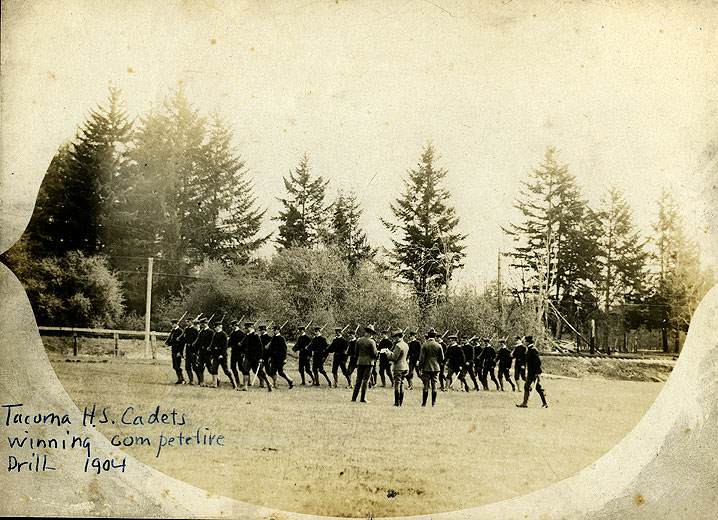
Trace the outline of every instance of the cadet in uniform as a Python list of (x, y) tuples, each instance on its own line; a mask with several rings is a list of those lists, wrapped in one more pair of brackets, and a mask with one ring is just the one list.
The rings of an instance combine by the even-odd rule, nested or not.
[(497, 356), (498, 366), (498, 380), (502, 391), (504, 391), (503, 380), (504, 378), (511, 386), (513, 391), (517, 390), (510, 377), (510, 370), (512, 362), (511, 354), (507, 347), (504, 339), (499, 340), (500, 346)]
[(229, 379), (233, 389), (238, 388), (228, 366), (228, 357), (227, 353), (228, 345), (228, 336), (223, 330), (222, 323), (216, 325), (212, 343), (212, 354), (213, 358), (212, 366), (210, 370), (213, 380), (211, 385), (219, 388), (220, 384), (218, 372), (220, 366)]
[(205, 317), (200, 320), (201, 328), (196, 343), (195, 342), (196, 348), (197, 362), (195, 365), (196, 374), (198, 379), (198, 383), (200, 386), (204, 386), (204, 373), (205, 367), (211, 370), (212, 359), (211, 350), (212, 340), (215, 332), (209, 328), (208, 321)]
[(446, 351), (447, 349), (443, 337), (440, 337), (436, 340), (441, 348), (443, 356), (439, 363), (439, 370), (438, 377), (440, 385), (441, 391), (445, 391), (446, 387), (445, 373), (446, 355)]
[(297, 330), (298, 330), (300, 334), (295, 343), (292, 350), (298, 353), (299, 363), (299, 372), (302, 380), (301, 385), (305, 385), (305, 371), (310, 380), (310, 384), (314, 383), (311, 373), (310, 363), (311, 353), (308, 346), (311, 344), (311, 340), (306, 333), (304, 326), (299, 326)]
[(527, 366), (527, 378), (524, 387), (524, 398), (522, 403), (515, 406), (526, 409), (532, 385), (535, 383), (536, 390), (540, 397), (544, 408), (548, 407), (544, 391), (540, 383), (540, 374), (542, 373), (541, 362), (538, 351), (534, 345), (533, 340), (531, 336), (526, 336), (527, 348), (526, 360)]
[(400, 328), (393, 332), (392, 337), (394, 341), (392, 349), (386, 352), (387, 359), (392, 363), (394, 394), (395, 401), (394, 406), (402, 406), (404, 394), (403, 387), (403, 382), (408, 372), (409, 366), (407, 360), (409, 347), (403, 339), (403, 332)]
[(489, 338), (484, 338), (485, 344), (481, 354), (482, 374), (482, 383), (484, 386), (485, 390), (488, 390), (488, 378), (489, 374), (496, 387), (496, 391), (500, 388), (494, 372), (495, 364), (496, 352), (494, 348), (491, 344)]
[(391, 372), (391, 366), (386, 354), (381, 354), (382, 351), (386, 352), (390, 351), (393, 345), (392, 341), (388, 337), (389, 330), (384, 330), (382, 333), (382, 338), (379, 343), (378, 348), (380, 353), (379, 358), (379, 375), (382, 382), (382, 387), (386, 387), (386, 380), (385, 376), (388, 376), (391, 385), (393, 385), (393, 380)]
[(486, 382), (484, 382), (482, 372), (482, 364), (483, 360), (481, 356), (483, 349), (479, 342), (477, 337), (474, 336), (470, 341), (474, 349), (474, 370), (477, 377), (481, 383), (482, 387), (486, 388)]
[(437, 378), (441, 363), (443, 362), (443, 351), (439, 343), (435, 340), (436, 336), (434, 329), (430, 329), (427, 334), (428, 339), (422, 344), (419, 360), (419, 367), (422, 372), (423, 385), (422, 406), (426, 406), (430, 386), (431, 388), (432, 406), (435, 406), (437, 392), (436, 389)]
[(287, 382), (289, 386), (289, 390), (293, 388), (293, 382), (285, 373), (283, 369), (286, 361), (287, 351), (287, 345), (285, 340), (281, 333), (279, 326), (274, 326), (274, 333), (268, 347), (270, 361), (269, 368), (269, 374), (273, 381), (275, 389), (277, 388), (277, 375), (283, 377)]
[(469, 389), (463, 374), (466, 361), (464, 353), (462, 349), (458, 344), (458, 338), (455, 334), (448, 337), (449, 343), (446, 354), (448, 369), (446, 384), (447, 388), (451, 387), (453, 376), (456, 374), (459, 380), (462, 384), (465, 391), (469, 392)]
[[(260, 340), (262, 344), (262, 360), (265, 373), (269, 373), (270, 367), (269, 363), (270, 361), (268, 346), (271, 341), (271, 336), (268, 334), (266, 325), (259, 325), (258, 327)], [(260, 388), (264, 388), (264, 381), (260, 379)]]
[(408, 354), (408, 362), (409, 370), (407, 378), (408, 388), (412, 390), (413, 384), (413, 376), (415, 371), (419, 378), (421, 378), (421, 374), (417, 365), (421, 348), (421, 344), (417, 338), (417, 332), (413, 331), (409, 333)]
[(246, 333), (244, 341), (244, 359), (243, 363), (244, 383), (241, 389), (246, 391), (250, 383), (250, 375), (253, 370), (260, 380), (266, 382), (268, 391), (272, 392), (272, 386), (266, 375), (262, 360), (263, 350), (262, 344), (259, 336), (254, 329), (254, 324), (250, 322), (245, 324), (246, 329)]
[(332, 369), (333, 380), (335, 389), (338, 385), (338, 373), (340, 368), (347, 381), (348, 385), (347, 388), (351, 387), (351, 382), (349, 373), (347, 367), (347, 360), (348, 342), (342, 335), (342, 329), (338, 328), (335, 328), (335, 336), (329, 348), (329, 352), (333, 352)]
[(378, 353), (373, 336), (376, 332), (370, 324), (364, 330), (363, 336), (357, 340), (356, 344), (357, 356), (357, 377), (352, 395), (352, 402), (355, 402), (361, 389), (361, 402), (366, 403), (366, 392), (371, 370), (374, 362), (378, 358)]
[(240, 383), (239, 373), (242, 371), (243, 351), (242, 351), (245, 334), (241, 329), (237, 320), (232, 320), (231, 325), (233, 329), (229, 336), (228, 342), (228, 346), (231, 350), (230, 367), (234, 377), (237, 387), (239, 387)]
[(479, 389), (478, 384), (474, 369), (474, 345), (470, 342), (474, 339), (473, 337), (465, 341), (462, 349), (465, 359), (465, 363), (463, 371), (463, 377), (466, 382), (466, 375), (469, 375), (477, 392)]
[(172, 328), (165, 342), (165, 344), (171, 348), (172, 366), (177, 376), (177, 380), (175, 384), (184, 384), (184, 379), (181, 366), (182, 359), (183, 343), (181, 338), (184, 332), (179, 327), (177, 319), (171, 319)]
[(182, 337), (182, 341), (185, 347), (185, 370), (188, 376), (189, 384), (193, 385), (193, 375), (197, 361), (197, 352), (196, 343), (199, 334), (198, 319), (192, 320), (191, 325), (186, 328)]
[(312, 386), (319, 386), (319, 374), (323, 375), (327, 381), (329, 387), (331, 388), (332, 384), (324, 368), (324, 362), (326, 358), (328, 346), (326, 338), (322, 336), (320, 327), (314, 327), (315, 336), (312, 339), (309, 348), (313, 355), (312, 358), (312, 366), (314, 381)]
[(348, 355), (349, 359), (347, 371), (347, 377), (349, 381), (349, 388), (352, 388), (351, 377), (353, 373), (357, 366), (358, 355), (356, 345), (357, 342), (356, 331), (352, 333), (348, 342)]
[(521, 337), (517, 336), (516, 339), (516, 344), (513, 349), (512, 356), (514, 359), (514, 378), (518, 386), (520, 379), (526, 380), (526, 375), (525, 371), (526, 363), (526, 354), (527, 350), (522, 342)]

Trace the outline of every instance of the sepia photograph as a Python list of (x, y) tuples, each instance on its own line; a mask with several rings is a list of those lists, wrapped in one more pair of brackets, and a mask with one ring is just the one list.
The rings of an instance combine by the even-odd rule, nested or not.
[(0, 219), (1, 481), (8, 495), (0, 514), (38, 516), (241, 518), (715, 518), (718, 513), (718, 345), (714, 329), (718, 314), (718, 4), (711, 1), (580, 2), (368, 0), (193, 2), (173, 0), (2, 2)]

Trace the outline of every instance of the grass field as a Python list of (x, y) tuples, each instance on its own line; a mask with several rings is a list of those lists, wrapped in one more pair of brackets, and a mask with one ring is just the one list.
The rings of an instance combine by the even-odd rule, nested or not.
[[(574, 474), (604, 454), (633, 428), (661, 390), (662, 383), (587, 379), (544, 378), (550, 407), (542, 410), (538, 396), (533, 394), (528, 409), (518, 409), (513, 405), (520, 400), (520, 392), (440, 392), (436, 408), (420, 408), (421, 390), (408, 391), (403, 408), (393, 408), (393, 393), (388, 387), (369, 390), (369, 404), (350, 403), (350, 390), (298, 387), (289, 391), (282, 380), (276, 393), (254, 388), (247, 392), (173, 385), (174, 375), (166, 362), (117, 361), (68, 363), (56, 356), (51, 360), (59, 378), (80, 409), (91, 403), (103, 404), (118, 414), (128, 406), (146, 416), (158, 406), (187, 414), (185, 427), (147, 426), (141, 431), (154, 441), (161, 431), (194, 431), (200, 426), (225, 435), (225, 448), (187, 447), (165, 448), (156, 459), (157, 446), (126, 447), (127, 453), (168, 474), (216, 493), (274, 508), (305, 513), (355, 517), (410, 515), (475, 506), (527, 493)], [(98, 428), (108, 436), (137, 434), (140, 430), (108, 424)], [(299, 378), (293, 369), (289, 376)]]

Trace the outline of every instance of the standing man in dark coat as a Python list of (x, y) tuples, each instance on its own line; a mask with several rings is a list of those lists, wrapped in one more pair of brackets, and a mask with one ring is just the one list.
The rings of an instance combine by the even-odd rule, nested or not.
[(233, 389), (238, 388), (228, 366), (228, 336), (223, 330), (222, 324), (218, 323), (215, 328), (215, 332), (212, 343), (212, 366), (210, 370), (213, 379), (212, 386), (219, 388), (220, 384), (218, 372), (220, 366), (229, 379)]
[(413, 376), (415, 371), (419, 378), (421, 378), (421, 374), (417, 365), (421, 348), (421, 344), (417, 338), (417, 332), (413, 331), (409, 332), (408, 353), (408, 363), (409, 369), (407, 377), (408, 389), (412, 389), (413, 385)]
[(394, 392), (395, 401), (394, 406), (400, 407), (403, 403), (404, 392), (403, 387), (403, 381), (408, 373), (408, 363), (407, 359), (409, 347), (403, 339), (403, 330), (397, 329), (392, 334), (392, 338), (394, 342), (392, 349), (386, 353), (389, 360), (392, 364)]
[(526, 373), (525, 369), (526, 365), (526, 357), (527, 349), (522, 342), (521, 337), (517, 336), (515, 345), (511, 356), (514, 358), (514, 379), (516, 380), (516, 384), (519, 385), (520, 378), (526, 381)]
[(299, 371), (302, 380), (301, 385), (305, 385), (305, 371), (310, 380), (311, 385), (313, 382), (312, 374), (310, 365), (311, 351), (309, 347), (311, 343), (311, 339), (307, 334), (304, 326), (299, 326), (297, 329), (300, 334), (295, 343), (292, 350), (298, 353)]
[(240, 379), (239, 374), (242, 370), (243, 357), (244, 355), (242, 350), (245, 334), (241, 329), (237, 320), (232, 320), (231, 325), (233, 329), (230, 334), (228, 340), (228, 346), (231, 350), (230, 366), (238, 389), (240, 385)]
[(349, 345), (346, 339), (342, 335), (342, 329), (338, 328), (335, 328), (335, 336), (329, 348), (329, 352), (333, 352), (332, 371), (334, 386), (336, 389), (338, 386), (338, 373), (340, 368), (347, 381), (347, 388), (351, 387), (351, 382), (347, 367), (347, 353)]
[(319, 386), (319, 374), (323, 375), (327, 381), (329, 387), (331, 388), (332, 384), (324, 368), (324, 363), (327, 355), (328, 345), (327, 340), (322, 335), (320, 327), (315, 327), (314, 330), (315, 335), (311, 342), (309, 349), (312, 353), (312, 368), (314, 380), (313, 386)]
[(474, 349), (474, 370), (477, 377), (481, 383), (482, 387), (486, 388), (487, 384), (483, 379), (482, 370), (482, 364), (483, 360), (481, 356), (483, 349), (477, 337), (475, 336), (471, 339), (471, 343)]
[(197, 357), (198, 361), (195, 365), (195, 369), (199, 385), (204, 387), (204, 373), (205, 367), (210, 368), (212, 363), (211, 347), (214, 331), (209, 328), (207, 319), (205, 318), (200, 319), (201, 327), (197, 340), (195, 344), (197, 348)]
[(275, 390), (277, 387), (277, 375), (283, 377), (287, 382), (289, 386), (289, 390), (293, 388), (293, 382), (285, 373), (283, 369), (286, 361), (287, 351), (287, 345), (279, 327), (275, 325), (273, 329), (274, 333), (269, 344), (268, 348), (270, 360), (269, 369), (269, 374), (273, 381)]
[(447, 359), (446, 353), (447, 347), (443, 337), (438, 337), (436, 340), (440, 346), (442, 351), (443, 356), (440, 362), (440, 366), (438, 376), (441, 391), (445, 391), (446, 389), (445, 367)]
[(349, 380), (349, 388), (352, 388), (351, 377), (353, 373), (357, 366), (358, 356), (356, 345), (357, 342), (356, 331), (352, 333), (348, 342), (348, 354), (349, 360), (347, 370), (348, 373), (347, 376)]
[(462, 349), (465, 359), (465, 363), (463, 371), (464, 380), (466, 380), (466, 375), (468, 374), (472, 381), (476, 391), (480, 390), (479, 389), (477, 379), (474, 369), (474, 358), (475, 360), (474, 346), (472, 343), (473, 337), (464, 342)]
[(373, 337), (376, 333), (372, 326), (368, 325), (364, 330), (363, 336), (357, 340), (356, 344), (357, 356), (357, 377), (352, 395), (352, 402), (355, 402), (361, 388), (361, 402), (366, 403), (366, 393), (368, 382), (374, 361), (378, 356), (376, 344)]
[(199, 333), (198, 319), (194, 319), (191, 323), (185, 330), (182, 339), (185, 349), (185, 370), (188, 376), (189, 384), (193, 385), (193, 375), (197, 361), (197, 350), (196, 343)]
[(499, 385), (494, 372), (496, 360), (496, 352), (489, 339), (485, 337), (484, 341), (485, 343), (480, 357), (480, 361), (482, 365), (482, 375), (481, 379), (485, 390), (488, 390), (488, 378), (489, 374), (496, 387), (496, 390), (499, 390)]
[(263, 347), (259, 336), (254, 329), (254, 324), (250, 322), (245, 325), (246, 331), (244, 342), (244, 352), (245, 354), (243, 363), (244, 383), (241, 389), (246, 391), (250, 383), (250, 375), (253, 370), (261, 382), (262, 381), (266, 382), (269, 393), (272, 391), (272, 386), (267, 378), (262, 358), (263, 352)]
[(504, 378), (511, 386), (513, 391), (517, 390), (510, 377), (510, 370), (512, 361), (511, 354), (506, 345), (506, 341), (502, 339), (499, 341), (500, 345), (499, 351), (497, 352), (498, 370), (498, 380), (502, 391), (504, 391), (503, 380)]
[[(268, 348), (269, 344), (271, 341), (271, 337), (268, 333), (266, 325), (259, 325), (258, 328), (260, 340), (262, 344), (262, 361), (263, 361), (262, 365), (264, 368), (265, 373), (269, 374), (270, 368), (269, 364), (270, 358)], [(260, 388), (264, 388), (264, 381), (260, 379)]]
[(388, 376), (391, 385), (393, 385), (393, 377), (391, 373), (391, 366), (386, 353), (382, 354), (382, 351), (386, 352), (392, 350), (393, 344), (388, 335), (389, 331), (385, 329), (382, 333), (382, 337), (378, 345), (378, 349), (380, 353), (379, 358), (379, 375), (382, 382), (382, 387), (386, 387), (386, 376)]
[(182, 339), (183, 331), (179, 327), (177, 319), (171, 319), (172, 327), (167, 339), (166, 339), (165, 344), (171, 348), (172, 366), (177, 376), (177, 380), (175, 384), (184, 384), (184, 379), (181, 366), (183, 351), (183, 344)]
[(524, 388), (524, 398), (522, 403), (515, 406), (526, 409), (532, 385), (535, 383), (536, 390), (540, 397), (544, 408), (548, 407), (544, 391), (540, 382), (540, 376), (542, 372), (541, 361), (537, 350), (533, 343), (533, 338), (530, 336), (526, 336), (527, 348), (527, 353), (526, 357), (527, 365), (527, 377)]
[(427, 334), (428, 339), (422, 344), (419, 360), (419, 367), (422, 371), (423, 387), (422, 406), (426, 406), (430, 386), (431, 388), (432, 406), (434, 406), (436, 401), (436, 386), (439, 370), (444, 357), (442, 348), (436, 340), (436, 333), (434, 329), (430, 329)]
[(449, 343), (446, 354), (448, 368), (447, 379), (447, 388), (450, 388), (452, 383), (453, 377), (456, 374), (459, 380), (462, 384), (465, 391), (469, 391), (468, 386), (464, 377), (464, 368), (466, 362), (463, 350), (458, 344), (458, 338), (455, 334), (448, 337)]

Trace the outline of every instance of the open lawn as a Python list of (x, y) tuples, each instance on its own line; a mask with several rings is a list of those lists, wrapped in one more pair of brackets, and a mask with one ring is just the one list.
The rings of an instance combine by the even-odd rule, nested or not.
[[(543, 378), (550, 407), (542, 410), (538, 396), (533, 393), (527, 410), (515, 408), (520, 392), (439, 392), (436, 408), (421, 408), (421, 390), (408, 391), (403, 408), (393, 408), (393, 392), (387, 387), (368, 391), (369, 404), (350, 403), (351, 390), (299, 387), (289, 390), (282, 379), (276, 392), (253, 388), (246, 392), (231, 391), (225, 379), (221, 389), (174, 385), (174, 374), (166, 362), (118, 361), (69, 363), (57, 356), (52, 361), (58, 377), (81, 410), (87, 404), (110, 406), (110, 414), (117, 417), (129, 406), (146, 418), (159, 404), (162, 411), (185, 413), (185, 426), (150, 425), (140, 428), (118, 424), (97, 425), (108, 437), (143, 434), (155, 443), (160, 434), (194, 433), (200, 427), (224, 435), (224, 447), (175, 446), (165, 447), (157, 458), (157, 445), (126, 447), (127, 453), (165, 473), (218, 494), (279, 509), (314, 514), (357, 517), (407, 515), (451, 510), (484, 504), (527, 493), (574, 474), (604, 454), (633, 428), (661, 390), (663, 383), (588, 379)], [(288, 370), (289, 376), (299, 381), (297, 370)]]

